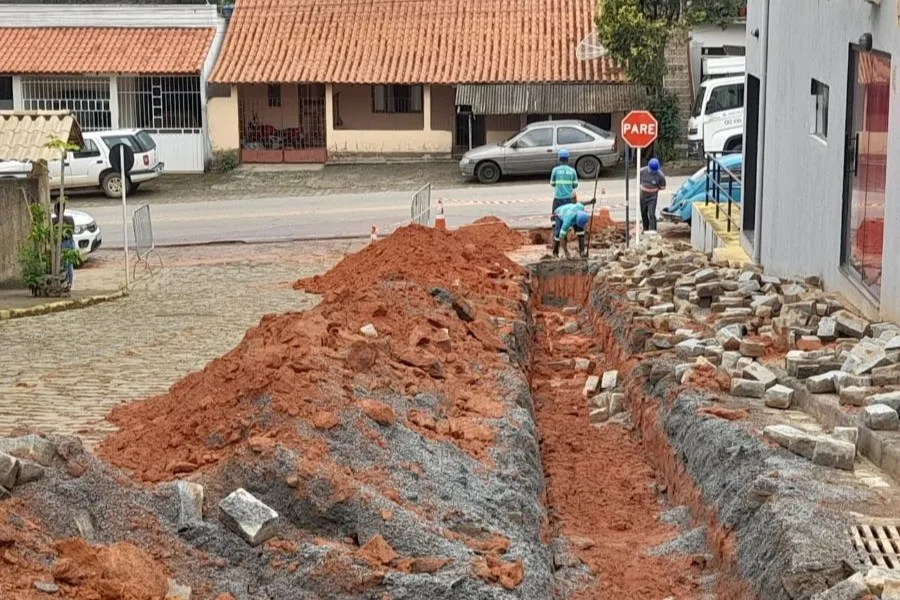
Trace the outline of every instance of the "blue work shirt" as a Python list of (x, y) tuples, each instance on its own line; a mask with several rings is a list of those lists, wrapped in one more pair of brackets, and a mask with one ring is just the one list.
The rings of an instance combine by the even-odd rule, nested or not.
[(576, 170), (567, 164), (561, 164), (553, 168), (551, 175), (550, 182), (554, 189), (554, 199), (568, 199), (572, 198), (574, 191), (578, 186), (578, 178)]
[(559, 230), (559, 237), (560, 239), (566, 236), (575, 223), (576, 217), (579, 212), (585, 211), (585, 206), (579, 202), (562, 205), (558, 208), (555, 213), (561, 223)]

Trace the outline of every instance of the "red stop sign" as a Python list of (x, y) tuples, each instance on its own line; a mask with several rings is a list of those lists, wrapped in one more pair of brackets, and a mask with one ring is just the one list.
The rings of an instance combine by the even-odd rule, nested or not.
[(622, 138), (632, 149), (645, 148), (652, 144), (657, 138), (658, 134), (658, 123), (655, 117), (649, 111), (639, 110), (629, 112), (624, 118), (621, 127)]

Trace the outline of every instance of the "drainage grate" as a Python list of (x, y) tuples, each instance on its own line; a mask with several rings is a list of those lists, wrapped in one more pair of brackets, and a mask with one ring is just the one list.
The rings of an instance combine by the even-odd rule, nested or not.
[(856, 524), (851, 529), (852, 540), (863, 562), (871, 566), (900, 570), (900, 522), (890, 524)]

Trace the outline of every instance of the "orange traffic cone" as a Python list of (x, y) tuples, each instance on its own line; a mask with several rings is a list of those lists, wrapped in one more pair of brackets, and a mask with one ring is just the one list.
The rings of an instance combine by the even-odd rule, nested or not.
[(378, 238), (377, 233), (377, 229), (375, 225), (371, 225), (370, 241), (372, 242), (376, 242)]
[(435, 228), (441, 230), (446, 230), (446, 224), (443, 204), (440, 199), (438, 202), (438, 212), (435, 218)]

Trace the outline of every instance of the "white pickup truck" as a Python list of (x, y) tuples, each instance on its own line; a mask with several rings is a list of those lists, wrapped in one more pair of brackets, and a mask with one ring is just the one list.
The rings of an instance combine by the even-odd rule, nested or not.
[[(130, 146), (134, 152), (134, 165), (128, 179), (127, 193), (137, 189), (139, 185), (158, 177), (163, 170), (165, 164), (159, 161), (156, 144), (148, 132), (136, 129), (124, 129), (87, 132), (83, 134), (84, 146), (77, 151), (69, 152), (66, 160), (65, 183), (66, 189), (99, 188), (110, 198), (121, 198), (122, 183), (120, 173), (113, 169), (109, 157), (110, 149), (120, 142)], [(0, 178), (9, 177), (25, 177), (31, 170), (31, 164), (15, 161), (1, 161), (0, 166)], [(60, 184), (60, 160), (48, 161), (51, 189), (58, 189)]]
[(742, 150), (744, 118), (745, 60), (744, 56), (724, 58), (706, 59), (704, 64), (706, 77), (700, 86), (695, 99), (688, 126), (688, 142), (689, 154), (693, 157), (701, 157), (708, 152), (738, 152)]

